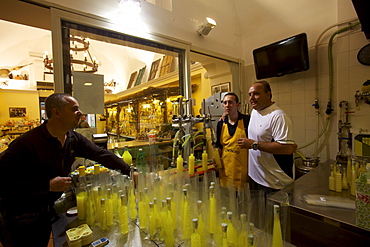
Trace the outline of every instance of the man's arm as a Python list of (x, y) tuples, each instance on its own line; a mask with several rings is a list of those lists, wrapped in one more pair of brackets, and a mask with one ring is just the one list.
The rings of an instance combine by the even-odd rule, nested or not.
[[(291, 154), (295, 152), (297, 148), (297, 144), (282, 144), (278, 142), (266, 142), (258, 141), (259, 146), (259, 150), (273, 154), (285, 154), (287, 155)], [(238, 141), (238, 145), (242, 147), (243, 148), (250, 149), (255, 140), (250, 139), (246, 138), (240, 138)]]

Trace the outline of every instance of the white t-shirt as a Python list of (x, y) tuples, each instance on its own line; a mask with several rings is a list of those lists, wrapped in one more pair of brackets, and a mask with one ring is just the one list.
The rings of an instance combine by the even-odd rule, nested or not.
[[(273, 140), (282, 144), (294, 144), (294, 140), (293, 125), (291, 119), (279, 107), (274, 104), (260, 111), (252, 110), (250, 123), (248, 129), (248, 138), (252, 139), (256, 141), (269, 142)], [(293, 182), (293, 179), (286, 174), (281, 168), (276, 161), (273, 154), (257, 150), (249, 149), (249, 165), (248, 174), (255, 182), (266, 187), (277, 189), (281, 189)]]

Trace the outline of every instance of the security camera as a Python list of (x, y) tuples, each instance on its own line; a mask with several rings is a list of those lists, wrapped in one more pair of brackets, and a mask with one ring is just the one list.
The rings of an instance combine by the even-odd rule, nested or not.
[(208, 17), (207, 17), (203, 23), (198, 29), (199, 30), (197, 30), (200, 35), (207, 36), (212, 29), (216, 26), (216, 22), (212, 19)]

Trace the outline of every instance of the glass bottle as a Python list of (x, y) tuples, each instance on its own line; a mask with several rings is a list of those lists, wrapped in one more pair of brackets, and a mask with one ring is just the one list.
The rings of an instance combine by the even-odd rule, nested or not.
[(107, 211), (106, 207), (105, 200), (103, 197), (100, 201), (101, 202), (100, 211), (100, 216), (99, 218), (101, 219), (100, 223), (100, 227), (102, 231), (106, 231), (107, 229)]
[(202, 241), (203, 246), (205, 246), (205, 226), (203, 218), (203, 202), (200, 200), (197, 201), (198, 217), (198, 233), (200, 234)]
[(95, 215), (96, 211), (95, 210), (95, 206), (93, 197), (92, 192), (92, 184), (89, 184), (86, 186), (87, 190), (87, 197), (86, 214), (86, 223), (91, 227), (94, 225), (95, 221)]
[(113, 200), (111, 190), (109, 187), (107, 190), (106, 206), (107, 216), (107, 226), (109, 227), (113, 226), (114, 222), (113, 202)]
[(117, 144), (114, 148), (114, 151), (113, 152), (117, 157), (122, 158), (121, 154), (119, 152)]
[(240, 217), (241, 227), (241, 231), (238, 238), (238, 245), (236, 246), (248, 246), (248, 240), (247, 223), (247, 215), (245, 214), (241, 214)]
[(86, 186), (81, 183), (79, 187), (76, 188), (76, 201), (77, 205), (78, 219), (81, 220), (85, 220), (86, 218), (86, 211), (87, 197)]
[(150, 239), (154, 239), (156, 235), (157, 226), (156, 223), (156, 217), (154, 211), (154, 204), (153, 202), (149, 202), (149, 231)]
[(214, 186), (210, 186), (209, 191), (209, 206), (210, 204), (209, 213), (209, 232), (210, 234), (214, 234), (215, 232), (216, 214), (216, 199), (214, 193)]
[(188, 159), (189, 164), (188, 167), (189, 176), (190, 174), (191, 176), (194, 175), (195, 171), (194, 172), (195, 164), (195, 157), (193, 153), (191, 153)]
[(172, 210), (171, 206), (172, 204), (172, 199), (170, 198), (166, 198), (167, 208), (167, 213), (166, 222), (165, 227), (166, 225), (165, 232), (165, 242), (166, 246), (174, 246), (175, 242), (174, 234), (174, 230), (175, 228), (173, 223)]
[(227, 231), (228, 225), (225, 223), (221, 223), (222, 231), (222, 247), (228, 247), (227, 238)]
[(237, 231), (234, 226), (232, 216), (233, 215), (231, 211), (228, 211), (227, 214), (227, 225), (228, 223), (227, 236), (228, 244), (231, 245), (236, 246), (237, 244)]
[(139, 148), (139, 149), (136, 160), (136, 165), (138, 172), (142, 172), (144, 175), (146, 172), (146, 159), (143, 151), (142, 148)]
[(139, 194), (139, 202), (138, 207), (139, 207), (138, 211), (139, 215), (140, 228), (142, 229), (146, 229), (147, 227), (147, 218), (148, 212), (147, 208), (146, 208), (148, 204), (147, 203), (144, 196), (143, 191), (140, 191)]
[(273, 218), (274, 216), (273, 227), (273, 232), (272, 247), (282, 247), (283, 245), (282, 233), (281, 229), (280, 216), (280, 206), (278, 205), (274, 205), (273, 211), (274, 209)]
[(127, 201), (127, 197), (125, 194), (121, 194), (120, 199), (121, 204), (119, 208), (119, 219), (120, 233), (125, 235), (126, 234), (128, 233), (128, 224), (129, 220), (128, 215)]
[(122, 156), (124, 162), (129, 165), (131, 166), (132, 164), (132, 157), (131, 153), (130, 153), (127, 145), (125, 145), (124, 148), (124, 152)]
[(195, 218), (192, 220), (193, 224), (193, 233), (191, 235), (191, 247), (201, 247), (202, 245), (201, 241), (201, 237), (198, 231), (198, 220), (199, 219)]
[(204, 172), (205, 170), (205, 173), (208, 169), (208, 154), (206, 150), (204, 150), (202, 154), (202, 168)]
[(189, 208), (188, 194), (187, 189), (183, 189), (183, 194), (182, 215), (182, 239), (189, 239), (191, 234), (191, 224)]

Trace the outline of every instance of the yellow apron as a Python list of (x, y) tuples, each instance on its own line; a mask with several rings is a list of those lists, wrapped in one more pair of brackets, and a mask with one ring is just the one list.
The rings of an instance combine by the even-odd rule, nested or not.
[(239, 147), (237, 142), (239, 138), (246, 138), (244, 123), (243, 119), (240, 119), (234, 135), (230, 136), (228, 129), (227, 123), (223, 124), (221, 132), (221, 139), (220, 143), (223, 145), (222, 158), (224, 168), (219, 170), (220, 183), (222, 187), (229, 187), (231, 181), (237, 190), (239, 186), (244, 186), (244, 184), (248, 182), (248, 149), (243, 149)]

